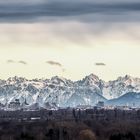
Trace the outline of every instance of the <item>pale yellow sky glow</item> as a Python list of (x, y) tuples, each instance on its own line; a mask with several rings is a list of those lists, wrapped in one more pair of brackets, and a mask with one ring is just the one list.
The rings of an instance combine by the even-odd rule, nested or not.
[[(0, 23), (0, 78), (5, 79), (12, 76), (22, 76), (26, 77), (30, 79), (35, 78), (49, 78), (56, 75), (65, 77), (74, 80), (78, 80), (91, 73), (97, 74), (101, 78), (105, 80), (111, 80), (123, 75), (128, 74), (139, 77), (140, 75), (140, 66), (139, 62), (140, 58), (140, 33), (138, 32), (140, 29), (139, 23), (119, 23), (107, 25), (96, 23), (92, 24), (88, 23), (72, 22), (59, 22), (55, 23), (51, 22), (45, 23), (32, 23), (4, 24)], [(46, 63), (46, 61), (52, 61), (60, 63), (63, 66), (57, 66)], [(96, 66), (95, 63), (105, 63), (105, 66)], [(27, 64), (18, 63), (20, 61), (25, 61)], [(8, 60), (13, 60), (9, 62)]]

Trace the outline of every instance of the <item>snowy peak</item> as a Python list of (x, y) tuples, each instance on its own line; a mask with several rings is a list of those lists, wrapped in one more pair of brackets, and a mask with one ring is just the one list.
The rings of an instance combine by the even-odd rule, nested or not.
[(123, 77), (118, 77), (117, 80), (107, 82), (104, 87), (103, 92), (105, 97), (109, 99), (117, 98), (129, 92), (140, 92), (140, 78), (135, 78), (128, 75), (127, 75)]
[(22, 83), (28, 80), (22, 77), (20, 77), (14, 76), (16, 77), (11, 77), (7, 79), (7, 83), (10, 84)]
[(98, 76), (94, 75), (95, 74), (90, 74), (90, 75), (85, 77), (82, 81), (82, 84), (86, 86), (88, 86), (97, 85), (99, 82), (100, 81)]
[(140, 78), (135, 78), (128, 75), (126, 75), (126, 76), (118, 78), (117, 81), (123, 83), (127, 86), (131, 85), (132, 86), (136, 86), (140, 84)]
[(88, 82), (90, 83), (88, 84), (92, 83), (90, 84), (94, 83), (98, 83), (99, 81), (99, 77), (93, 74), (88, 75), (90, 76), (86, 76), (84, 80)]
[(91, 75), (87, 76), (80, 81), (79, 82), (80, 85), (85, 86), (95, 86), (99, 87), (99, 86), (103, 85), (104, 82), (103, 81), (99, 79), (99, 77), (93, 74), (89, 74)]
[(66, 79), (62, 77), (55, 76), (51, 78), (50, 82), (53, 84), (61, 86), (69, 86), (73, 85), (73, 82), (70, 80)]

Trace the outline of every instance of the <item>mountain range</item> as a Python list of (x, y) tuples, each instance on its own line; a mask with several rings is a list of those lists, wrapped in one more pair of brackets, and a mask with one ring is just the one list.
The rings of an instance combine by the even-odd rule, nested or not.
[(49, 105), (49, 107), (53, 106), (66, 107), (75, 107), (79, 105), (89, 105), (93, 106), (95, 105), (100, 101), (102, 101), (110, 105), (120, 105), (120, 104), (124, 105), (128, 104), (129, 105), (134, 105), (138, 106), (140, 105), (139, 100), (140, 102), (140, 98), (138, 98), (140, 95), (140, 78), (135, 78), (128, 75), (124, 76), (125, 77), (120, 77), (115, 80), (107, 82), (106, 82), (102, 80), (97, 76), (93, 74), (89, 74), (91, 75), (87, 76), (81, 80), (77, 81), (72, 81), (65, 78), (60, 77), (56, 76), (51, 78), (52, 79), (37, 79), (29, 80), (25, 78), (21, 77), (17, 77), (17, 76), (9, 78), (6, 80), (0, 80), (0, 102), (2, 105), (11, 103), (18, 99), (20, 103), (20, 104), (25, 105), (25, 101), (30, 107), (38, 106), (43, 107), (47, 105)]

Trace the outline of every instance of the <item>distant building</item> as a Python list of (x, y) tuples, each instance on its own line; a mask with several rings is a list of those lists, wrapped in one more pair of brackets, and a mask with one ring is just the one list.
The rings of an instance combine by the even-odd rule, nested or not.
[(15, 109), (19, 109), (20, 108), (20, 104), (19, 99), (15, 99), (15, 101), (9, 103), (8, 108)]
[(75, 108), (80, 109), (84, 109), (82, 110), (89, 109), (93, 109), (93, 106), (89, 105), (79, 105)]

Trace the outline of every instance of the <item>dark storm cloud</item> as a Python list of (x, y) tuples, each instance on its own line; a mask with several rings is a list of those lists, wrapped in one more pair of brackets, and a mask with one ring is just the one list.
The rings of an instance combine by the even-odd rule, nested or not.
[(58, 63), (60, 62), (52, 61), (48, 61), (45, 63), (49, 63), (47, 64), (52, 65), (62, 67), (62, 64)]
[(97, 66), (106, 66), (106, 64), (104, 63), (99, 62), (94, 64)]
[(18, 61), (18, 63), (25, 65), (27, 65), (27, 62), (20, 60), (22, 61)]
[[(85, 15), (89, 15), (89, 14), (93, 16), (93, 18), (96, 18), (96, 15), (101, 16), (110, 16), (110, 18), (113, 18), (114, 16), (119, 19), (119, 16), (126, 15), (128, 15), (130, 12), (134, 14), (135, 12), (138, 13), (140, 12), (140, 2), (136, 1), (131, 2), (128, 0), (126, 0), (122, 2), (118, 1), (119, 2), (115, 3), (111, 0), (107, 2), (102, 2), (98, 3), (94, 0), (95, 1), (88, 0), (90, 1), (84, 1), (80, 0), (76, 1), (61, 1), (63, 0), (58, 1), (52, 0), (53, 1), (50, 0), (46, 1), (42, 1), (41, 3), (30, 1), (31, 2), (21, 3), (12, 2), (9, 4), (5, 2), (1, 3), (0, 4), (0, 21), (7, 22), (11, 22), (9, 21), (16, 22), (24, 22), (31, 21), (33, 22), (40, 21), (40, 18), (43, 18), (44, 20), (48, 20), (51, 18), (61, 20), (58, 18), (66, 18), (77, 19), (78, 15), (80, 20), (80, 16), (84, 16), (82, 17), (85, 21), (86, 20), (92, 20), (91, 17), (88, 19), (88, 17), (85, 18)], [(134, 19), (134, 16), (131, 17)]]

